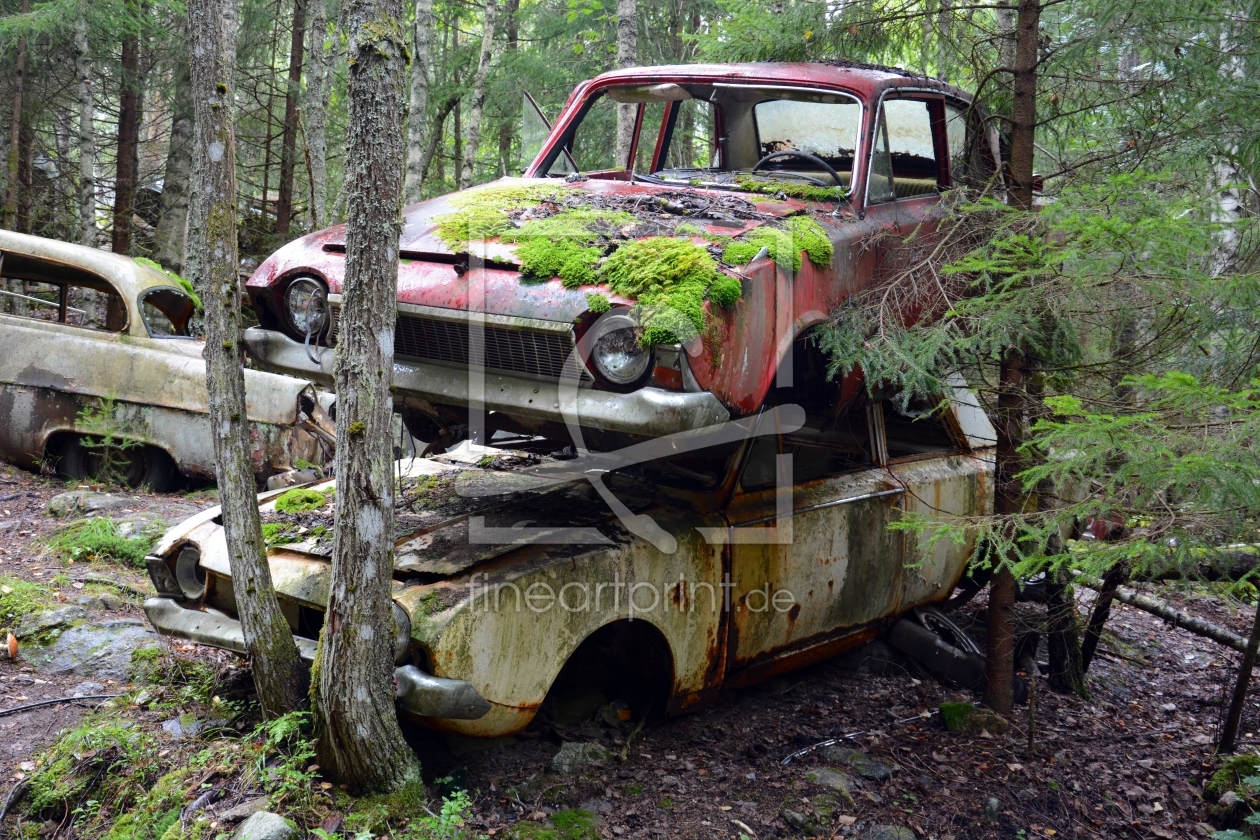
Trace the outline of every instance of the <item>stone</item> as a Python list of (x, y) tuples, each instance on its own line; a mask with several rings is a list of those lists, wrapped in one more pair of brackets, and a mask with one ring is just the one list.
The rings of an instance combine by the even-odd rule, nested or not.
[(853, 781), (847, 774), (828, 768), (822, 768), (806, 774), (806, 781), (825, 787), (843, 794), (846, 798), (850, 798), (853, 787)]
[(160, 638), (149, 624), (131, 618), (75, 626), (63, 632), (49, 648), (29, 650), (25, 657), (41, 672), (60, 675), (68, 675), (125, 681), (131, 671), (131, 656), (135, 650), (160, 646)]
[(199, 720), (192, 715), (186, 714), (161, 723), (162, 729), (172, 736), (172, 740), (181, 740), (194, 737), (205, 728), (205, 722)]
[(589, 800), (579, 805), (579, 809), (587, 811), (597, 815), (608, 815), (612, 813), (613, 809), (612, 803), (602, 798), (598, 798)]
[(911, 829), (905, 827), (884, 825), (876, 825), (866, 830), (859, 836), (859, 840), (916, 840), (915, 835)]
[(1166, 713), (1174, 713), (1177, 711), (1177, 707), (1175, 703), (1170, 702), (1160, 705), (1160, 710)]
[(1221, 796), (1217, 802), (1226, 809), (1232, 808), (1238, 801), (1238, 796), (1234, 790), (1227, 790)]
[(75, 490), (52, 496), (47, 505), (46, 510), (49, 515), (59, 518), (82, 515), (90, 515), (129, 507), (136, 503), (134, 499), (123, 495), (86, 490)]
[(895, 772), (899, 772), (901, 768), (896, 763), (888, 764), (873, 760), (851, 748), (833, 745), (820, 749), (820, 756), (830, 762), (847, 765), (855, 774), (863, 778), (878, 781), (885, 781), (891, 778)]
[(985, 819), (989, 822), (996, 822), (1000, 819), (1002, 806), (1000, 800), (995, 797), (990, 797), (984, 802), (983, 810)]
[(90, 681), (86, 681), (78, 684), (70, 689), (70, 696), (93, 696), (105, 693), (105, 686), (101, 683)]
[(947, 728), (951, 731), (973, 735), (980, 735), (985, 732), (1000, 735), (1006, 734), (1010, 729), (1010, 724), (1003, 718), (991, 710), (965, 703), (942, 703), (941, 714)]
[(151, 511), (139, 511), (115, 520), (119, 535), (128, 538), (140, 535), (147, 531), (163, 531), (166, 524), (161, 514)]
[(125, 608), (126, 602), (116, 594), (107, 592), (99, 594), (86, 594), (78, 598), (76, 602), (79, 606), (89, 610), (104, 611), (119, 611)]
[(589, 766), (609, 761), (609, 752), (600, 744), (588, 742), (565, 742), (551, 762), (551, 771), (561, 774), (575, 774)]
[(257, 813), (265, 811), (268, 803), (268, 797), (263, 796), (247, 800), (224, 810), (216, 811), (217, 819), (221, 822), (236, 822), (247, 819)]
[(802, 813), (783, 806), (780, 815), (785, 822), (794, 829), (805, 834), (815, 834), (814, 826), (807, 816)]
[(69, 625), (76, 621), (86, 619), (87, 615), (84, 609), (78, 606), (69, 606), (28, 616), (16, 629), (15, 634), (19, 640), (28, 640), (46, 633), (51, 630)]
[(276, 814), (266, 811), (260, 811), (253, 814), (241, 824), (233, 835), (233, 840), (297, 840), (299, 834), (285, 819)]

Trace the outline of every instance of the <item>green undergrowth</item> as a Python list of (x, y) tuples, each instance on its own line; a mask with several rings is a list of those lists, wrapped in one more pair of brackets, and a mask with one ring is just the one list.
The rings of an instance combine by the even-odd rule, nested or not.
[(325, 506), (328, 502), (328, 498), (321, 492), (308, 488), (293, 488), (279, 496), (275, 501), (274, 507), (277, 512), (291, 514), (309, 512)]
[(160, 536), (166, 524), (158, 522), (134, 536), (123, 536), (117, 523), (106, 517), (97, 517), (76, 522), (57, 530), (47, 541), (48, 548), (61, 557), (74, 561), (91, 560), (107, 560), (143, 568), (144, 559)]
[[(14, 631), (24, 618), (32, 614), (55, 608), (58, 604), (54, 593), (44, 586), (12, 577), (0, 575), (0, 634)], [(0, 636), (1, 643), (4, 636)]]
[(529, 821), (521, 821), (516, 824), (509, 835), (514, 840), (598, 840), (601, 836), (597, 827), (595, 814), (579, 808), (559, 811), (552, 815), (547, 825)]
[[(643, 330), (640, 340), (644, 345), (677, 343), (696, 337), (704, 328), (703, 302), (711, 287), (730, 279), (719, 271), (716, 263), (705, 248), (688, 240), (662, 236), (629, 242), (616, 250), (601, 267), (599, 278), (617, 293), (637, 300), (636, 313)], [(718, 297), (731, 304), (740, 297), (733, 292), (739, 284), (723, 283), (719, 286)]]
[(770, 196), (783, 196), (812, 202), (835, 202), (841, 200), (847, 192), (841, 187), (823, 187), (807, 184), (774, 180), (764, 181), (745, 179), (737, 182), (735, 188), (741, 191)]

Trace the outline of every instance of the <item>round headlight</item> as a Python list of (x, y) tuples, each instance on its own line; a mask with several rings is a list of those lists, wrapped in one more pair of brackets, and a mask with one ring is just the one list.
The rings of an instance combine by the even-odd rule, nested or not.
[(199, 600), (204, 596), (206, 589), (206, 572), (200, 565), (200, 550), (195, 546), (190, 544), (184, 546), (180, 551), (176, 560), (175, 576), (178, 584), (185, 597), (195, 601)]
[(588, 337), (587, 345), (590, 349), (590, 360), (598, 374), (613, 384), (623, 386), (633, 385), (641, 380), (650, 369), (651, 351), (639, 343), (636, 326), (632, 319), (624, 315), (604, 315), (592, 328), (593, 335)]
[(303, 277), (295, 280), (289, 285), (284, 294), (285, 308), (291, 324), (299, 334), (315, 335), (322, 330), (327, 321), (327, 293), (322, 284), (311, 278)]

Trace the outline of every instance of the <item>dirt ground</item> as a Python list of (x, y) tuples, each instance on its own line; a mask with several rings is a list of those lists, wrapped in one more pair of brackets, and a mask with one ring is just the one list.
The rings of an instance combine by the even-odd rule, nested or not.
[[(910, 664), (881, 675), (854, 671), (836, 659), (747, 690), (726, 692), (714, 707), (682, 717), (649, 721), (638, 733), (627, 723), (533, 724), (523, 735), (495, 742), (463, 741), (413, 733), (429, 777), (455, 777), (474, 795), (470, 828), (486, 836), (518, 836), (520, 820), (534, 820), (541, 828), (556, 810), (580, 806), (599, 815), (599, 835), (609, 838), (756, 838), (804, 836), (787, 821), (788, 812), (814, 836), (881, 836), (873, 826), (903, 826), (920, 838), (1183, 838), (1211, 836), (1202, 782), (1219, 766), (1212, 749), (1238, 654), (1119, 604), (1089, 676), (1090, 701), (1054, 694), (1043, 678), (1036, 679), (1034, 719), (1027, 706), (1018, 708), (1008, 735), (950, 733), (931, 715), (942, 701), (979, 699), (955, 686), (944, 686)], [(60, 482), (0, 467), (0, 576), (44, 583), (58, 576), (57, 598), (71, 604), (82, 592), (88, 572), (116, 581), (125, 604), (108, 617), (143, 618), (139, 605), (149, 585), (142, 570), (103, 563), (67, 565), (49, 554), (42, 544), (61, 523), (44, 513), (48, 498), (67, 489)], [(33, 772), (39, 753), (101, 701), (76, 701), (8, 715), (6, 709), (83, 692), (84, 676), (52, 676), (0, 653), (0, 804), (16, 783)], [(1246, 635), (1252, 611), (1188, 586), (1146, 586), (1189, 612)], [(549, 767), (564, 741), (599, 742), (612, 753), (607, 761), (574, 775), (556, 776)], [(134, 494), (134, 510), (156, 511), (170, 524), (213, 503), (204, 493), (199, 496)], [(782, 759), (801, 748), (850, 733), (861, 733), (842, 743), (892, 772), (888, 779), (863, 778), (858, 764), (845, 765), (845, 755), (820, 749), (784, 764)], [(824, 767), (844, 772), (854, 783), (849, 798), (814, 781)], [(1244, 749), (1260, 744), (1260, 715), (1252, 703), (1244, 722)], [(223, 667), (234, 656), (185, 645), (182, 652)], [(1033, 628), (1044, 613), (1038, 605), (1020, 604), (1020, 623)], [(984, 608), (983, 595), (960, 612), (960, 621), (973, 620)], [(126, 684), (104, 679), (98, 693), (123, 694)], [(159, 727), (155, 717), (134, 706), (137, 725)], [(42, 836), (85, 836), (44, 824)], [(1093, 593), (1079, 592), (1081, 612), (1087, 613)], [(14, 825), (12, 816), (0, 824), (0, 837)]]

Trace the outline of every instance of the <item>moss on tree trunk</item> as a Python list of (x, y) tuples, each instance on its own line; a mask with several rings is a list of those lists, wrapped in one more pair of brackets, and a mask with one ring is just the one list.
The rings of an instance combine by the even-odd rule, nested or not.
[(232, 112), (236, 25), (236, 0), (193, 0), (189, 4), (193, 96), (196, 108), (194, 153), (196, 157), (197, 187), (191, 209), (189, 252), (190, 274), (205, 306), (207, 338), (204, 352), (220, 499), (237, 609), (261, 704), (266, 714), (274, 717), (299, 707), (304, 700), (305, 674), (291, 632), (279, 608), (264, 551), (251, 458), (241, 347), (242, 330), (238, 271)]
[(403, 738), (396, 717), (392, 680), (394, 637), (391, 592), (393, 561), (393, 495), (390, 382), (392, 375), (404, 152), (406, 42), (401, 25), (401, 0), (357, 0), (350, 10), (349, 129), (346, 169), (348, 201), (347, 248), (344, 295), (335, 365), (337, 404), (337, 499), (330, 595), (312, 686), (319, 764), (330, 777), (358, 792), (386, 792), (420, 780), (420, 765)]

